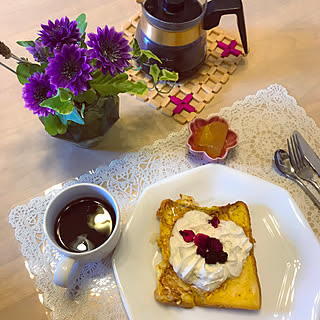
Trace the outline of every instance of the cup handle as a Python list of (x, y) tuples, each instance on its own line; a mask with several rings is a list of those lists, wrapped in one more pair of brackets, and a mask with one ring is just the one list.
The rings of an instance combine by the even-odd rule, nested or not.
[(67, 288), (71, 287), (75, 280), (78, 276), (80, 273), (82, 268), (78, 261), (75, 260), (69, 257), (64, 256), (63, 255), (58, 263), (58, 264), (54, 273), (54, 283), (59, 286)]

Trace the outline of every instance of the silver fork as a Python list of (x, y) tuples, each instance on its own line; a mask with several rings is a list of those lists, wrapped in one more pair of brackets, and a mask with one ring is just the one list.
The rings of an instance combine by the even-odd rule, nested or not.
[(320, 193), (320, 188), (318, 184), (313, 178), (313, 170), (310, 166), (305, 160), (302, 153), (299, 142), (295, 136), (291, 136), (290, 139), (291, 140), (287, 139), (288, 150), (291, 163), (295, 170), (297, 175), (302, 179), (311, 183), (314, 188)]

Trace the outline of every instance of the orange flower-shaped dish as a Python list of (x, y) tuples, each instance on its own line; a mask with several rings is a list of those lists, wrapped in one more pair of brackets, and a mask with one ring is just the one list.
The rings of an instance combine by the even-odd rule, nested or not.
[[(227, 155), (229, 149), (233, 148), (237, 145), (238, 139), (237, 135), (234, 131), (230, 130), (227, 122), (224, 118), (217, 116), (213, 116), (206, 119), (196, 118), (189, 124), (190, 135), (187, 141), (187, 146), (191, 154), (195, 155), (200, 156), (205, 160), (209, 162), (213, 162), (224, 159)], [(205, 150), (199, 150), (199, 146), (196, 146), (195, 142), (195, 138), (196, 132), (206, 125), (210, 124), (213, 122), (220, 122), (224, 123), (228, 125), (228, 129), (225, 141), (220, 154), (214, 158), (209, 155)]]

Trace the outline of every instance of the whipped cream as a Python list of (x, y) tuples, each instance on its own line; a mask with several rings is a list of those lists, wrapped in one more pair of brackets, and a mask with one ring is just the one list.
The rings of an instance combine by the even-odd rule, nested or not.
[[(231, 221), (220, 221), (218, 228), (214, 228), (208, 221), (212, 218), (205, 213), (198, 211), (189, 211), (181, 218), (177, 220), (173, 228), (170, 240), (170, 259), (169, 261), (177, 275), (185, 282), (193, 285), (206, 291), (212, 291), (218, 287), (228, 278), (233, 278), (237, 277), (241, 274), (243, 266), (250, 252), (252, 245), (242, 228)], [(200, 233), (219, 239), (223, 246), (223, 251), (228, 253), (228, 260), (223, 264), (218, 263), (214, 264), (209, 264), (205, 263), (205, 259), (196, 253), (197, 247), (193, 241), (188, 243), (183, 238), (179, 232), (181, 230), (192, 230), (195, 234)]]

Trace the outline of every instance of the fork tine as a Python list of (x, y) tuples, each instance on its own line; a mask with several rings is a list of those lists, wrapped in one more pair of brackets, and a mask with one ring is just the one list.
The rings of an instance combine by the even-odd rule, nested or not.
[(295, 151), (297, 164), (300, 170), (302, 170), (305, 166), (303, 155), (302, 156), (300, 146), (298, 142), (294, 136), (295, 135), (292, 135), (292, 139)]
[(293, 167), (296, 168), (296, 160), (294, 156), (291, 144), (289, 140), (290, 139), (287, 139), (287, 143), (289, 156), (290, 161)]
[(302, 163), (301, 165), (300, 159), (297, 148), (295, 142), (293, 138), (293, 136), (291, 136), (290, 139), (292, 151), (295, 161), (295, 162), (297, 169), (301, 169), (302, 167)]
[(299, 161), (301, 164), (301, 166), (305, 166), (306, 164), (303, 154), (300, 144), (296, 136), (294, 135), (293, 134), (293, 138), (297, 153), (297, 158), (298, 156)]

